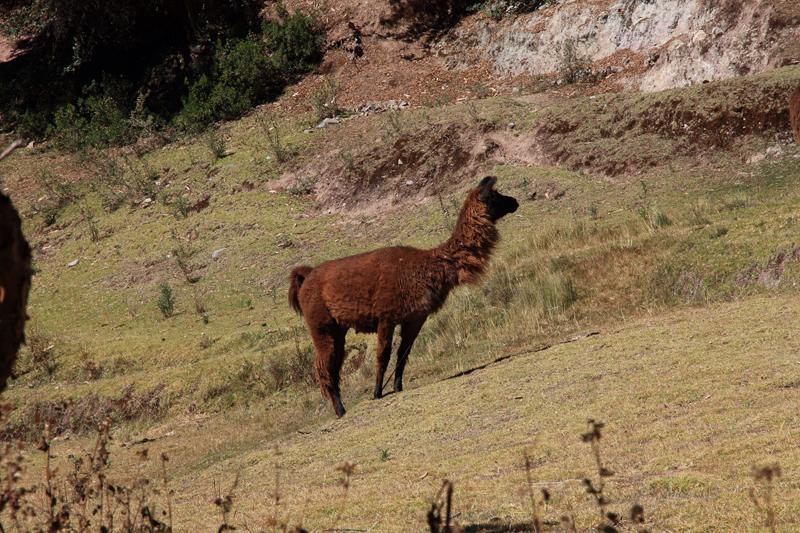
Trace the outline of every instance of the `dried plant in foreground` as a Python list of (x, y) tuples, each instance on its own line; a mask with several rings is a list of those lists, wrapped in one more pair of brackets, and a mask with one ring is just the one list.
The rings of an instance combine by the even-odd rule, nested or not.
[[(444, 480), (440, 488), (431, 502), (431, 506), (427, 514), (427, 521), (430, 533), (463, 533), (463, 528), (456, 524), (452, 524), (452, 506), (453, 484), (448, 480)], [(442, 513), (444, 510), (444, 518)]]
[[(623, 518), (619, 514), (608, 510), (609, 501), (605, 493), (606, 479), (614, 476), (614, 472), (604, 465), (601, 457), (600, 444), (604, 423), (590, 418), (587, 422), (589, 430), (581, 435), (582, 441), (590, 444), (593, 458), (596, 466), (598, 479), (594, 481), (588, 477), (583, 479), (586, 491), (594, 500), (600, 515), (600, 521), (595, 528), (604, 533), (616, 533)], [(634, 504), (630, 510), (629, 516), (632, 523), (637, 525), (639, 533), (645, 533), (649, 530), (640, 525), (644, 524), (644, 508), (639, 504)], [(574, 520), (570, 515), (566, 523), (562, 517), (562, 522), (569, 526), (573, 532), (577, 530)]]
[(542, 501), (540, 505), (533, 487), (531, 461), (527, 451), (523, 452), (524, 457), (528, 495), (530, 499), (531, 511), (531, 516), (532, 526), (534, 533), (541, 533), (543, 530), (543, 523), (540, 511), (540, 507), (546, 504), (550, 498), (550, 494), (547, 488), (541, 488)]
[[(781, 476), (781, 469), (779, 464), (776, 463), (760, 467), (753, 467), (752, 474), (756, 487), (749, 489), (749, 496), (758, 511), (765, 513), (765, 526), (773, 533), (777, 532), (777, 519), (773, 494), (775, 481)], [(759, 491), (758, 487), (760, 484), (762, 488)]]

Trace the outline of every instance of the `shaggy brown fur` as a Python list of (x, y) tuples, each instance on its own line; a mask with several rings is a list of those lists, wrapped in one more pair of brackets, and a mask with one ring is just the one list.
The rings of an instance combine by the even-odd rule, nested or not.
[(790, 119), (797, 143), (800, 144), (800, 86), (790, 99)]
[(450, 292), (456, 285), (477, 282), (486, 268), (491, 252), (500, 238), (494, 222), (518, 208), (517, 200), (494, 191), (495, 177), (487, 177), (469, 193), (451, 237), (443, 244), (428, 251), (408, 247), (390, 247), (323, 263), (315, 268), (304, 266), (295, 268), (290, 275), (289, 302), (291, 307), (304, 316), (316, 350), (315, 370), (323, 394), (331, 401), (338, 416), (346, 414), (340, 398), (339, 377), (345, 354), (345, 336), (349, 329), (378, 334), (376, 373), (374, 397), (381, 398), (384, 375), (390, 359), (394, 328), (399, 325), (401, 341), (398, 349), (393, 390), (401, 391), (404, 368), (414, 341), (428, 316), (441, 308)]
[(30, 249), (21, 231), (21, 225), (19, 217), (8, 198), (0, 193), (0, 391), (5, 389), (7, 380), (12, 371), (19, 346), (24, 340), (24, 325), (27, 318), (26, 309), (31, 276), (31, 254)]

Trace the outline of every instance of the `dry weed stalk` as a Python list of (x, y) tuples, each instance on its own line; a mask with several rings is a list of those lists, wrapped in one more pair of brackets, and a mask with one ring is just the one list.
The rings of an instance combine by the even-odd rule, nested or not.
[(221, 533), (225, 531), (231, 531), (236, 530), (236, 527), (230, 524), (230, 515), (233, 509), (234, 494), (239, 482), (239, 474), (237, 473), (232, 484), (224, 496), (220, 494), (220, 487), (216, 486), (217, 497), (213, 500), (213, 504), (217, 507), (220, 512), (222, 522), (217, 531)]
[[(622, 520), (618, 513), (607, 510), (609, 502), (605, 493), (605, 479), (613, 476), (615, 472), (604, 466), (601, 456), (600, 445), (604, 423), (590, 418), (587, 422), (589, 430), (581, 435), (582, 441), (590, 444), (594, 461), (597, 469), (598, 480), (594, 482), (588, 477), (583, 479), (583, 483), (586, 487), (587, 493), (592, 496), (600, 514), (600, 521), (595, 528), (604, 533), (616, 533)], [(640, 504), (635, 504), (631, 507), (629, 515), (631, 522), (640, 526), (644, 523), (644, 509)], [(574, 519), (571, 515), (566, 523), (570, 525), (573, 531), (577, 530)], [(639, 526), (637, 530), (640, 533), (647, 533), (647, 529)]]
[(342, 477), (339, 481), (339, 484), (342, 488), (342, 493), (339, 508), (337, 512), (333, 526), (326, 531), (334, 531), (336, 530), (346, 507), (348, 498), (351, 477), (355, 469), (356, 465), (350, 461), (346, 461), (336, 467), (336, 470), (342, 473)]
[[(463, 528), (456, 524), (452, 524), (452, 504), (453, 484), (448, 480), (444, 480), (440, 488), (431, 503), (431, 506), (427, 514), (427, 521), (430, 533), (463, 533)], [(442, 511), (444, 511), (444, 521), (442, 515)]]
[(599, 442), (602, 436), (601, 430), (604, 426), (603, 422), (588, 419), (588, 431), (582, 434), (582, 441), (590, 444), (598, 475), (598, 479), (596, 483), (587, 477), (583, 479), (583, 483), (586, 487), (587, 493), (593, 497), (599, 511), (602, 524), (609, 520), (614, 527), (619, 523), (619, 516), (615, 513), (606, 511), (609, 502), (604, 494), (605, 484), (605, 479), (614, 475), (614, 472), (604, 466), (602, 462)]
[(533, 485), (532, 476), (532, 467), (530, 458), (527, 451), (523, 451), (524, 456), (528, 494), (530, 499), (532, 527), (535, 533), (541, 533), (543, 530), (543, 523), (540, 511), (540, 507), (546, 504), (550, 498), (550, 494), (547, 488), (541, 488), (542, 500), (541, 505), (536, 496)]
[(777, 529), (777, 521), (774, 497), (773, 498), (774, 483), (781, 475), (781, 469), (779, 464), (775, 463), (761, 467), (753, 467), (752, 474), (755, 483), (763, 485), (763, 495), (758, 495), (756, 486), (749, 490), (749, 496), (758, 511), (765, 513), (765, 526), (769, 529), (771, 533), (775, 533)]

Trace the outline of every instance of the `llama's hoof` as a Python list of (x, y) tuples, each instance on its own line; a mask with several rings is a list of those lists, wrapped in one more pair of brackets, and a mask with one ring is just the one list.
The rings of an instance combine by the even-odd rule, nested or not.
[(397, 393), (402, 392), (403, 388), (402, 383), (395, 383), (394, 386), (394, 392)]
[(375, 391), (373, 394), (373, 399), (376, 400), (381, 399), (383, 396), (382, 392)]
[(338, 397), (335, 401), (334, 406), (335, 411), (338, 418), (342, 418), (346, 413), (346, 411), (343, 404), (339, 398)]

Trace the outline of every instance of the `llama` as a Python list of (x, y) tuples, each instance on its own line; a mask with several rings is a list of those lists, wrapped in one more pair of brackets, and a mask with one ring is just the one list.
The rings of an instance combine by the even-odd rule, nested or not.
[(27, 316), (26, 309), (31, 279), (31, 252), (29, 246), (22, 233), (21, 221), (10, 200), (0, 192), (0, 392), (5, 391), (7, 379), (11, 376), (19, 345), (24, 341), (24, 327)]
[(394, 330), (399, 324), (401, 341), (397, 353), (393, 391), (401, 393), (404, 369), (413, 344), (428, 316), (441, 308), (450, 292), (457, 285), (475, 283), (485, 271), (492, 251), (500, 237), (494, 222), (518, 209), (518, 202), (512, 197), (503, 195), (495, 190), (496, 177), (488, 176), (469, 192), (453, 232), (448, 240), (436, 248), (423, 250), (402, 246), (384, 248), (323, 263), (316, 267), (300, 266), (291, 271), (288, 297), (290, 306), (304, 317), (315, 347), (315, 372), (323, 395), (330, 400), (338, 417), (346, 414), (340, 395), (340, 371), (345, 358), (345, 335), (350, 328), (363, 333), (377, 333), (378, 339), (374, 398), (382, 398), (384, 375), (389, 364)]

